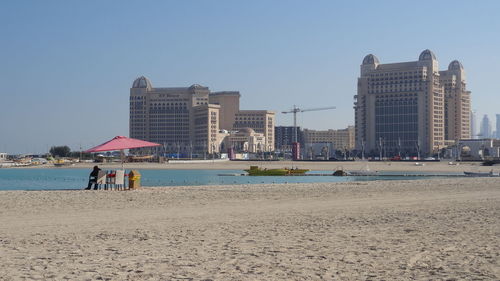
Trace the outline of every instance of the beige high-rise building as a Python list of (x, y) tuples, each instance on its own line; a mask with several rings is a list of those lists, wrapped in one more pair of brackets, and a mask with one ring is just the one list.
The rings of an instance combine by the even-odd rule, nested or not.
[[(457, 64), (453, 61), (448, 71), (440, 72), (436, 56), (429, 50), (424, 50), (417, 61), (385, 64), (381, 64), (376, 56), (370, 54), (365, 57), (361, 66), (361, 74), (358, 80), (358, 90), (355, 99), (355, 110), (356, 148), (360, 150), (364, 149), (366, 154), (381, 154), (389, 156), (401, 153), (405, 155), (431, 155), (445, 146), (446, 137), (469, 136), (469, 110), (465, 111), (470, 105), (470, 93), (465, 90), (465, 77), (462, 66), (457, 70)], [(453, 84), (455, 80), (455, 86), (448, 89), (443, 85)], [(446, 104), (455, 111), (445, 111)], [(456, 80), (460, 80), (460, 87), (456, 87)], [(458, 129), (449, 129), (450, 125)], [(445, 124), (445, 117), (448, 118)]]
[(265, 136), (265, 145), (261, 151), (274, 151), (274, 112), (263, 110), (249, 111), (245, 110), (239, 111), (239, 92), (232, 91), (211, 93), (208, 87), (201, 86), (196, 84), (189, 87), (167, 88), (154, 88), (147, 77), (142, 76), (135, 80), (130, 91), (130, 118), (129, 122), (130, 137), (154, 142), (162, 144), (161, 150), (166, 153), (173, 153), (185, 155), (193, 153), (216, 153), (221, 152), (222, 144), (228, 133), (221, 130), (230, 130), (246, 128), (250, 128)]
[(319, 143), (332, 143), (334, 149), (341, 150), (345, 149), (350, 150), (354, 149), (355, 145), (355, 130), (354, 126), (349, 126), (345, 129), (333, 130), (332, 129), (326, 130), (316, 130), (304, 129), (303, 131), (304, 141), (306, 145), (310, 144)]
[(440, 82), (444, 89), (445, 97), (445, 140), (450, 140), (471, 139), (471, 119), (470, 114), (471, 110), (470, 97), (470, 91), (466, 91), (466, 78), (464, 69), (462, 65), (459, 61), (455, 60), (449, 64), (448, 70), (444, 71), (440, 71)]
[[(135, 80), (130, 91), (130, 136), (132, 137), (162, 144), (166, 152), (173, 152), (183, 154), (208, 151), (214, 146), (212, 134), (214, 130), (218, 130), (218, 114), (219, 106), (209, 105), (209, 91), (208, 87), (193, 85), (189, 87), (169, 88), (154, 88), (147, 77), (142, 76)], [(216, 122), (216, 128), (212, 128), (214, 118)], [(217, 152), (219, 144), (215, 146)]]

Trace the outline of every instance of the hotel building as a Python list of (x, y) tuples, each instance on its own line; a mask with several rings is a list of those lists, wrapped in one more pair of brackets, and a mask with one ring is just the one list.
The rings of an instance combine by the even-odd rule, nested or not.
[(162, 149), (166, 152), (173, 152), (186, 155), (190, 153), (221, 153), (222, 144), (227, 131), (250, 128), (265, 136), (263, 151), (274, 151), (274, 112), (263, 110), (255, 110), (251, 111), (239, 109), (240, 92), (210, 92), (209, 88), (196, 84), (189, 87), (167, 88), (154, 88), (149, 79), (143, 76), (135, 80), (130, 91), (130, 118), (129, 123), (130, 137), (145, 140), (162, 144)]
[(383, 64), (372, 54), (366, 56), (362, 62), (357, 93), (355, 97), (355, 122), (356, 148), (368, 154), (382, 154), (387, 156), (396, 155), (400, 153), (407, 155), (431, 155), (444, 147), (447, 140), (456, 140), (462, 138), (470, 138), (470, 92), (466, 91), (465, 74), (462, 66), (457, 60), (451, 63), (447, 71), (439, 71), (438, 62), (435, 55), (429, 50), (424, 50), (417, 61)]

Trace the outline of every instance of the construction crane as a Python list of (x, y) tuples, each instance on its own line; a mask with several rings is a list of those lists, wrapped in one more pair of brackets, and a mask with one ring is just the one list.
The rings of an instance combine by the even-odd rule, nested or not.
[(293, 108), (289, 111), (283, 111), (282, 113), (284, 114), (293, 113), (293, 117), (294, 125), (293, 129), (294, 131), (294, 136), (293, 142), (297, 142), (298, 141), (297, 132), (297, 121), (296, 117), (297, 113), (312, 111), (328, 110), (332, 109), (336, 109), (337, 108), (333, 106), (331, 107), (314, 108), (310, 109), (301, 109), (293, 105)]

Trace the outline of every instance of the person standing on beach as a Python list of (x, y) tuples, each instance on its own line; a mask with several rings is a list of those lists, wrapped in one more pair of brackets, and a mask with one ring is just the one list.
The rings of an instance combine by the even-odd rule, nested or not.
[(87, 188), (84, 189), (86, 190), (90, 190), (92, 186), (97, 184), (97, 180), (98, 174), (101, 169), (96, 165), (95, 167), (94, 165), (92, 172), (90, 173), (89, 180)]

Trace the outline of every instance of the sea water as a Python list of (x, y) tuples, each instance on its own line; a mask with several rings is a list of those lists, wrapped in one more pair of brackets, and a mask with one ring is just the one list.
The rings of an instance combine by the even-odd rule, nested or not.
[[(408, 178), (403, 176), (399, 177), (395, 176), (385, 177), (382, 175), (378, 176), (346, 177), (322, 176), (244, 176), (245, 172), (241, 170), (158, 170), (147, 169), (138, 171), (141, 173), (141, 185), (145, 187), (166, 186), (218, 185), (251, 184), (290, 183), (336, 182), (360, 181), (383, 180), (412, 179), (421, 179), (427, 177), (412, 177)], [(5, 168), (0, 170), (0, 190), (47, 190), (70, 189), (82, 189), (87, 186), (90, 170), (86, 169), (71, 169), (59, 168), (45, 169), (39, 168), (35, 169)], [(326, 174), (332, 172), (326, 171), (312, 171), (307, 174)]]

